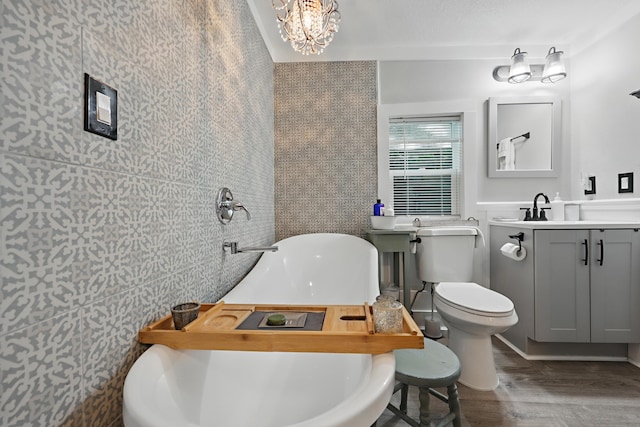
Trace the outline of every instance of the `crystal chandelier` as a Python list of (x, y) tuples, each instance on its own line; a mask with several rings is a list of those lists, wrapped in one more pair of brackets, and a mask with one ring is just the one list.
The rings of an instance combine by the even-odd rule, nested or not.
[(322, 53), (325, 47), (329, 45), (338, 29), (338, 24), (341, 17), (338, 11), (338, 4), (336, 0), (272, 0), (272, 5), (277, 11), (282, 11), (283, 15), (277, 14), (278, 25), (282, 39), (290, 42), (293, 49), (305, 55)]

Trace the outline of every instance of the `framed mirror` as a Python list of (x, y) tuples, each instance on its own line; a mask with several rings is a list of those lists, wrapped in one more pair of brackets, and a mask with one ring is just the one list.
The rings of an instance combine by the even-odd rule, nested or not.
[(561, 100), (557, 97), (512, 97), (508, 98), (489, 98), (488, 125), (488, 176), (494, 178), (558, 177), (560, 171), (561, 119)]

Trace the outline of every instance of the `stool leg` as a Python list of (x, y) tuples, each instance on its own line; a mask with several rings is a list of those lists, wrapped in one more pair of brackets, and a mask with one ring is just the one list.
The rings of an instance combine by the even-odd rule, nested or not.
[(407, 411), (408, 389), (408, 385), (406, 384), (402, 384), (401, 392), (401, 396), (400, 409), (401, 411), (406, 413)]
[(430, 412), (429, 408), (430, 398), (428, 388), (424, 388), (420, 387), (419, 390), (420, 412), (420, 427), (430, 427)]
[(461, 411), (457, 388), (455, 382), (454, 384), (447, 386), (448, 396), (448, 403), (450, 411), (456, 415), (452, 423), (454, 427), (461, 427)]

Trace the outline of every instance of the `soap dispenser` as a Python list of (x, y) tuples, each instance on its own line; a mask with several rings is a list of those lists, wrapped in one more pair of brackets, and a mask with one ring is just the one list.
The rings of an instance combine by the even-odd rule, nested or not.
[(550, 202), (551, 208), (551, 219), (555, 221), (565, 221), (564, 203), (560, 197), (557, 191), (555, 198)]

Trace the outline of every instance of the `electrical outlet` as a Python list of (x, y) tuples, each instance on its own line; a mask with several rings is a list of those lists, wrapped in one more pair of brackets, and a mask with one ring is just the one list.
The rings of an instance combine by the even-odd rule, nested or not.
[(633, 173), (626, 173), (618, 174), (618, 193), (633, 193)]
[(586, 187), (584, 191), (585, 196), (586, 195), (591, 195), (596, 194), (596, 177), (594, 176), (589, 176), (588, 179)]
[(113, 140), (117, 140), (117, 91), (111, 87), (94, 79), (85, 73), (85, 112), (84, 130)]

